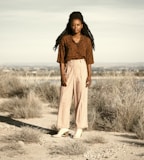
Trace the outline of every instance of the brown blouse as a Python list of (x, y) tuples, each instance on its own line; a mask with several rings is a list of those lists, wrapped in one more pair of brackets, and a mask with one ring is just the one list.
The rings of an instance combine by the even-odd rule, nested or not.
[(57, 61), (59, 63), (65, 63), (70, 60), (75, 59), (80, 59), (84, 58), (85, 59), (87, 64), (91, 64), (94, 63), (93, 57), (92, 46), (90, 38), (84, 35), (82, 35), (79, 42), (78, 43), (74, 42), (73, 38), (72, 40), (72, 35), (65, 35), (61, 40), (60, 44), (59, 45)]

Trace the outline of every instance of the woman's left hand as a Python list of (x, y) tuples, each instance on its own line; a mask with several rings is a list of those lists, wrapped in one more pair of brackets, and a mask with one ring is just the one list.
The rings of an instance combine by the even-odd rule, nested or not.
[(86, 87), (89, 87), (91, 84), (91, 76), (88, 76), (86, 80)]

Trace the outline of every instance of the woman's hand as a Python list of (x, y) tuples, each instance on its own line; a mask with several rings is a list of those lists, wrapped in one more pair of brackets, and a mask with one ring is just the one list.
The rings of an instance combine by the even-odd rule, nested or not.
[(88, 76), (86, 80), (86, 87), (89, 87), (91, 84), (91, 76)]
[(62, 75), (61, 78), (61, 86), (67, 86), (66, 82), (67, 82), (66, 76), (64, 75)]
[(88, 78), (87, 76), (86, 83), (86, 87), (89, 87), (91, 84), (91, 64), (87, 64)]

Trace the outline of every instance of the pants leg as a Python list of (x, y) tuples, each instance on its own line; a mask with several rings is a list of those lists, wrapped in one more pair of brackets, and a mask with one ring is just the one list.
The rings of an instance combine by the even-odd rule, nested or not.
[(79, 59), (81, 60), (72, 60), (67, 63), (67, 70), (66, 74), (67, 80), (67, 86), (65, 87), (62, 86), (61, 89), (60, 102), (59, 107), (57, 124), (57, 128), (69, 128), (70, 116), (70, 109), (71, 105), (72, 97), (74, 94), (75, 110), (75, 120), (77, 128), (86, 128), (88, 127), (87, 116), (87, 92), (88, 88), (86, 87), (87, 69), (86, 63), (84, 59)]
[(79, 128), (87, 128), (88, 126), (87, 104), (87, 100), (88, 88), (86, 86), (87, 70), (87, 68), (86, 63), (84, 59), (80, 60), (74, 65), (74, 73), (75, 77), (74, 78), (74, 94), (75, 110), (75, 117), (76, 127)]
[(60, 100), (58, 114), (57, 124), (57, 128), (69, 128), (70, 116), (70, 109), (72, 100), (73, 92), (73, 70), (69, 62), (67, 64), (66, 74), (65, 72), (67, 80), (67, 86), (61, 86), (60, 95)]

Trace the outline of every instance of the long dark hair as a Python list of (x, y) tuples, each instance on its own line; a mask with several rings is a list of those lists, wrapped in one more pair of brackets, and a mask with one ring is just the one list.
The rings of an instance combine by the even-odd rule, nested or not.
[(66, 27), (62, 33), (57, 37), (56, 42), (54, 48), (54, 50), (56, 50), (63, 36), (66, 35), (70, 34), (72, 35), (73, 33), (71, 27), (71, 23), (73, 19), (78, 19), (82, 22), (83, 26), (82, 30), (81, 31), (82, 34), (90, 38), (92, 45), (93, 49), (95, 48), (94, 39), (92, 34), (89, 28), (88, 29), (88, 25), (84, 22), (83, 17), (81, 13), (82, 12), (72, 12), (69, 17), (69, 20)]

